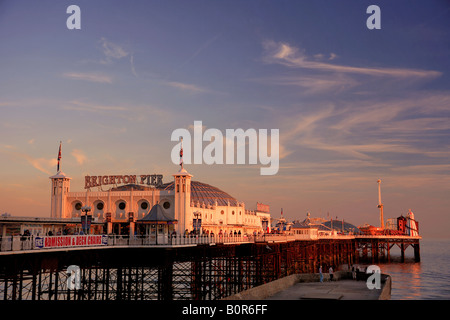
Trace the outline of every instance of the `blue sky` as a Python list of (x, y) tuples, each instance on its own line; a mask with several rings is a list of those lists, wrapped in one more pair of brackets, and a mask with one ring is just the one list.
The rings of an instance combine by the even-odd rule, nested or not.
[[(413, 210), (425, 236), (448, 237), (450, 185), (450, 80), (449, 76), (450, 36), (450, 6), (448, 1), (322, 1), (0, 1), (0, 211), (18, 215), (49, 216), (50, 184), (48, 177), (55, 172), (59, 140), (63, 145), (62, 170), (72, 178), (72, 190), (83, 190), (83, 175), (163, 173), (167, 182), (178, 168), (169, 159), (175, 143), (170, 141), (171, 132), (178, 128), (190, 128), (197, 119), (207, 128), (228, 129), (280, 129), (280, 170), (276, 176), (260, 176), (259, 165), (192, 165), (187, 168), (197, 180), (220, 187), (253, 209), (257, 201), (270, 204), (273, 216), (278, 217), (282, 207), (287, 219), (303, 219), (309, 210), (313, 216), (336, 216), (358, 225), (365, 223), (378, 225), (377, 179), (382, 179), (382, 195), (387, 219)], [(66, 9), (71, 3), (81, 7), (81, 30), (68, 30)], [(366, 9), (373, 3), (381, 8), (381, 30), (368, 30)]]

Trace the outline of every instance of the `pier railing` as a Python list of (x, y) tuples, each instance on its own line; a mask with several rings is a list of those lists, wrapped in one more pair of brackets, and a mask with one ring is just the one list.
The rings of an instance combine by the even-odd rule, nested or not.
[(136, 236), (132, 236), (108, 235), (107, 245), (110, 246), (179, 246), (185, 246), (206, 244), (227, 243), (231, 243), (254, 242), (254, 238), (251, 236), (231, 235), (233, 236), (223, 235), (178, 235), (174, 236), (170, 235), (164, 235)]
[(272, 234), (250, 235), (209, 234), (199, 235), (162, 235), (129, 236), (127, 235), (76, 235), (38, 236), (8, 236), (0, 239), (0, 252), (22, 251), (35, 250), (56, 249), (61, 248), (119, 246), (189, 246), (209, 244), (209, 245), (220, 244), (247, 243), (272, 242), (285, 242), (299, 240), (315, 240), (302, 235), (290, 235)]
[[(8, 252), (51, 249), (85, 247), (137, 246), (186, 246), (243, 243), (259, 243), (266, 242), (271, 243), (297, 241), (307, 241), (325, 239), (339, 239), (343, 240), (358, 239), (366, 239), (371, 238), (371, 236), (351, 235), (345, 235), (339, 234), (329, 235), (323, 234), (319, 235), (303, 234), (266, 234), (255, 235), (208, 234), (198, 235), (169, 235), (165, 234), (155, 235), (136, 236), (120, 235), (73, 235), (41, 236), (12, 236), (0, 237), (0, 252)], [(412, 237), (406, 236), (392, 236), (388, 238), (403, 239), (420, 239), (421, 237)], [(372, 236), (374, 238), (383, 239), (388, 236)]]
[(219, 244), (244, 243), (264, 241), (256, 236), (242, 235), (227, 235), (222, 235), (153, 235), (139, 236), (117, 235), (73, 235), (41, 236), (9, 236), (0, 238), (0, 251), (3, 252), (52, 249), (65, 248), (88, 247), (121, 246), (192, 246), (206, 244)]

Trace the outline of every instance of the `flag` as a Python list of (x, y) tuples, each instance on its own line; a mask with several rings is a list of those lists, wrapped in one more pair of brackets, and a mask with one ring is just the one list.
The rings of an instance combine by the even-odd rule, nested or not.
[(180, 156), (180, 166), (183, 166), (183, 148), (182, 144), (183, 140), (181, 137), (181, 141)]
[(61, 152), (61, 141), (60, 143), (58, 155), (57, 162), (57, 172), (61, 171), (60, 170), (60, 166)]

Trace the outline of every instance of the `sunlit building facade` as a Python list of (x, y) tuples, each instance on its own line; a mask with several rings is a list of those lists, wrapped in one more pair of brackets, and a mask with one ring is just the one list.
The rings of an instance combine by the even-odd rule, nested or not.
[[(82, 219), (86, 214), (86, 206), (91, 208), (87, 213), (92, 216), (92, 222), (104, 222), (104, 233), (125, 234), (143, 234), (140, 222), (149, 214), (153, 206), (159, 204), (170, 221), (166, 222), (164, 228), (155, 223), (155, 227), (161, 228), (160, 232), (165, 232), (181, 234), (189, 233), (204, 234), (251, 234), (265, 232), (270, 232), (270, 217), (269, 206), (259, 204), (255, 210), (248, 210), (244, 203), (218, 188), (202, 182), (192, 180), (193, 176), (182, 167), (179, 171), (173, 175), (173, 181), (164, 184), (161, 175), (143, 176), (85, 176), (85, 191), (71, 191), (70, 186), (71, 178), (62, 172), (50, 177), (51, 183), (51, 218), (59, 218)], [(113, 186), (105, 191), (101, 190), (107, 185), (113, 182)]]

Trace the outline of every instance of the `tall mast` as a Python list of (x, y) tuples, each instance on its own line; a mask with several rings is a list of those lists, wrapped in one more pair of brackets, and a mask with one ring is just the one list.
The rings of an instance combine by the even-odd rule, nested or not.
[(378, 186), (378, 207), (380, 210), (380, 226), (382, 230), (384, 230), (384, 226), (383, 209), (383, 205), (381, 199), (381, 180), (379, 179), (377, 180)]

